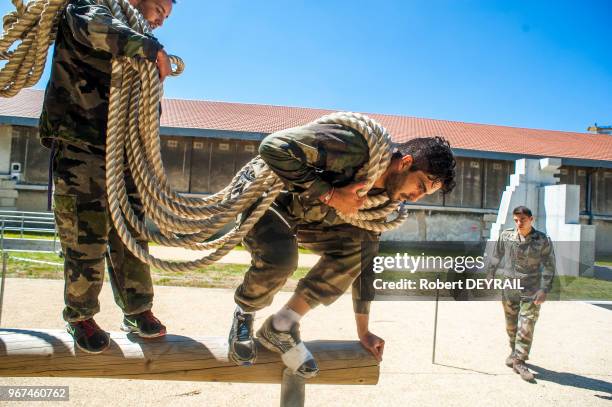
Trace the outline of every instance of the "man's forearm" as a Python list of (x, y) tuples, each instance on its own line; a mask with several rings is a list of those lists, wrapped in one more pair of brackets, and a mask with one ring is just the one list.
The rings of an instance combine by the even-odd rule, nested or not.
[(543, 291), (547, 293), (552, 289), (553, 281), (556, 271), (556, 264), (553, 246), (552, 242), (548, 238), (548, 243), (545, 247), (542, 254), (543, 261), (542, 264), (542, 270), (540, 282), (540, 287)]
[(366, 334), (369, 330), (369, 314), (363, 314), (355, 313), (355, 318), (358, 337), (360, 338)]

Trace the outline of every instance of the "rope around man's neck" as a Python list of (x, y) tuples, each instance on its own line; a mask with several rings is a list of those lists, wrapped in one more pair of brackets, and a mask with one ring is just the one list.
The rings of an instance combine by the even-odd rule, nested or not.
[[(211, 264), (220, 259), (237, 245), (270, 206), (283, 187), (281, 180), (267, 166), (245, 190), (233, 197), (232, 193), (246, 167), (242, 168), (224, 189), (206, 198), (192, 198), (181, 196), (170, 187), (162, 163), (159, 132), (159, 106), (163, 91), (156, 65), (144, 59), (126, 57), (113, 59), (106, 145), (106, 182), (110, 213), (117, 232), (128, 249), (143, 262), (167, 271), (187, 271)], [(12, 97), (22, 89), (38, 82), (44, 68), (49, 46), (54, 41), (58, 18), (68, 0), (34, 0), (24, 5), (22, 0), (12, 0), (17, 10), (4, 17), (4, 32), (0, 40), (0, 59), (9, 60), (0, 71), (0, 96)], [(316, 123), (336, 123), (350, 127), (362, 134), (369, 145), (369, 161), (358, 174), (359, 179), (367, 179), (364, 195), (388, 167), (391, 159), (391, 139), (386, 129), (373, 120), (361, 114), (341, 112), (319, 118)], [(353, 216), (337, 215), (346, 222), (367, 230), (382, 232), (399, 226), (408, 216), (396, 201), (390, 201), (388, 197), (378, 195), (367, 198), (364, 208)], [(133, 234), (162, 245), (199, 250), (215, 249), (212, 253), (197, 260), (184, 262), (166, 261), (152, 256), (136, 240)], [(127, 0), (96, 0), (107, 5), (116, 18), (124, 22), (137, 32), (148, 34), (151, 29), (138, 11), (131, 6)], [(137, 217), (128, 200), (123, 169), (128, 165), (147, 215), (160, 231), (151, 231)], [(264, 197), (247, 218), (238, 226), (215, 240), (208, 240), (235, 220), (236, 216)], [(176, 67), (174, 75), (179, 75), (183, 69), (182, 60), (171, 55), (171, 61)], [(393, 220), (386, 220), (395, 210), (397, 214)], [(128, 159), (124, 163), (124, 152)]]

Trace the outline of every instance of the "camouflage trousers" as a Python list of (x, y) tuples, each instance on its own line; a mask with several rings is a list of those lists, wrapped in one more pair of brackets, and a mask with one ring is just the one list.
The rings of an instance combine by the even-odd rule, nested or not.
[(533, 301), (522, 299), (519, 292), (511, 292), (503, 292), (502, 303), (506, 321), (506, 329), (509, 339), (509, 343), (512, 350), (517, 358), (523, 360), (527, 360), (528, 358), (533, 339), (535, 327), (539, 314), (541, 305), (536, 305)]
[(252, 256), (251, 266), (245, 274), (242, 284), (235, 290), (235, 302), (246, 311), (256, 311), (270, 305), (274, 296), (283, 286), (296, 269), (298, 264), (298, 244), (321, 256), (319, 261), (299, 282), (295, 292), (299, 295), (313, 308), (319, 304), (330, 305), (352, 286), (354, 309), (356, 313), (369, 313), (369, 298), (362, 298), (367, 291), (367, 279), (359, 278), (362, 264), (369, 264), (378, 251), (378, 238), (377, 234), (346, 224), (330, 226), (321, 226), (298, 222), (284, 211), (283, 207), (275, 203), (259, 220), (242, 241)]
[[(105, 259), (115, 300), (125, 314), (136, 314), (150, 309), (152, 305), (153, 290), (149, 267), (133, 256), (121, 240), (113, 226), (108, 207), (105, 182), (105, 159), (104, 150), (89, 146), (77, 146), (63, 142), (57, 142), (55, 155), (53, 161), (53, 175), (55, 187), (54, 198), (54, 211), (64, 258), (64, 272), (65, 284), (64, 295), (65, 305), (63, 316), (66, 321), (71, 322), (88, 319), (98, 312), (100, 308), (98, 298), (104, 279)], [(130, 200), (138, 217), (143, 218), (142, 206), (129, 171), (126, 169), (126, 183)], [(147, 242), (138, 240), (141, 245), (147, 249)]]

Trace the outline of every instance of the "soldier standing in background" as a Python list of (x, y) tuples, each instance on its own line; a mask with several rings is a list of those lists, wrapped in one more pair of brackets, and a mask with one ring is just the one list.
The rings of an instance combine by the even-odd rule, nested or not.
[(541, 305), (545, 300), (547, 293), (551, 290), (556, 267), (553, 246), (549, 236), (533, 228), (533, 218), (531, 210), (523, 205), (513, 209), (513, 217), (516, 228), (503, 231), (493, 248), (491, 255), (488, 261), (488, 278), (494, 278), (496, 274), (500, 274), (500, 278), (520, 279), (522, 290), (503, 290), (502, 301), (506, 322), (506, 330), (509, 337), (511, 352), (506, 361), (506, 365), (510, 367), (526, 381), (533, 381), (534, 376), (524, 363), (528, 358), (533, 339), (535, 325), (538, 318)]
[[(253, 327), (255, 312), (271, 304), (273, 298), (297, 268), (298, 258), (298, 244), (322, 256), (317, 264), (300, 280), (293, 296), (281, 310), (267, 319), (257, 333), (258, 341), (271, 350), (282, 354), (282, 361), (298, 375), (309, 379), (318, 373), (317, 363), (300, 338), (299, 321), (311, 309), (322, 303), (329, 306), (351, 286), (357, 333), (362, 345), (381, 361), (385, 342), (369, 330), (369, 305), (374, 296), (372, 268), (368, 266), (378, 251), (379, 234), (350, 225), (338, 217), (336, 211), (347, 214), (355, 213), (366, 200), (357, 193), (365, 184), (358, 171), (369, 161), (369, 148), (363, 136), (353, 129), (337, 124), (311, 124), (271, 134), (262, 141), (259, 150), (262, 159), (283, 181), (286, 188), (244, 238), (243, 243), (251, 254), (252, 262), (235, 294), (236, 308), (229, 336), (229, 356), (238, 365), (254, 364), (256, 354)], [(389, 166), (367, 194), (385, 194), (393, 200), (414, 202), (438, 191), (449, 192), (454, 188), (455, 160), (447, 141), (439, 137), (413, 139), (397, 145)], [(259, 166), (252, 162), (250, 172), (244, 176), (245, 185), (257, 175)]]
[[(52, 149), (52, 173), (55, 186), (54, 199), (54, 211), (64, 257), (65, 303), (63, 314), (68, 330), (79, 348), (88, 353), (100, 353), (109, 346), (109, 335), (96, 324), (93, 317), (100, 309), (98, 299), (104, 277), (105, 258), (116, 302), (125, 314), (121, 328), (144, 337), (164, 336), (167, 328), (151, 313), (153, 290), (149, 267), (132, 255), (122, 242), (113, 226), (108, 209), (105, 181), (105, 147), (111, 76), (111, 60), (116, 57), (140, 57), (156, 63), (162, 80), (171, 73), (170, 61), (162, 46), (154, 37), (138, 33), (112, 16), (110, 9), (94, 0), (71, 0), (60, 17), (53, 56), (51, 77), (47, 86), (39, 127), (42, 144)], [(171, 12), (174, 0), (130, 0), (131, 5), (137, 8), (153, 29), (160, 27)], [(125, 172), (129, 198), (138, 216), (143, 219), (142, 205), (128, 168)], [(147, 247), (147, 241), (138, 241), (143, 247)]]

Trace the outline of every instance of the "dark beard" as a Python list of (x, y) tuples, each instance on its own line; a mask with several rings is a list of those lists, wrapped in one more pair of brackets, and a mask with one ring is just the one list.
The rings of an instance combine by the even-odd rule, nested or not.
[(409, 170), (403, 172), (401, 171), (392, 173), (388, 175), (385, 181), (385, 189), (389, 198), (394, 200), (407, 175), (409, 171)]

